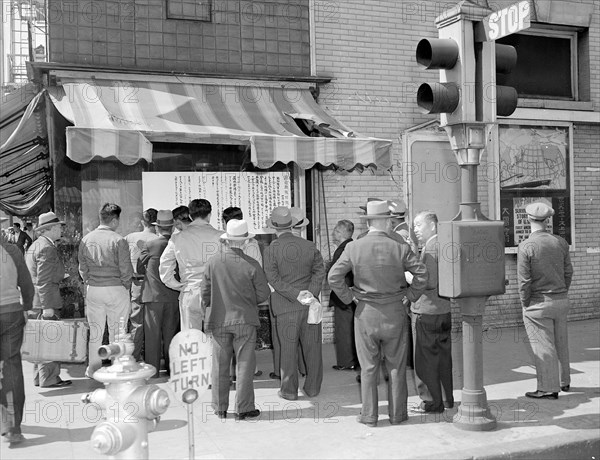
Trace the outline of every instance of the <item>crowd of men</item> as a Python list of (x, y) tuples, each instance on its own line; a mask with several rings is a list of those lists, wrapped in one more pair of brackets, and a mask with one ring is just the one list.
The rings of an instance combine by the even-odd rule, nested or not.
[[(369, 199), (358, 217), (365, 222), (368, 230), (353, 240), (354, 224), (349, 220), (339, 220), (332, 233), (338, 247), (327, 267), (316, 244), (302, 237), (302, 230), (310, 223), (300, 208), (274, 207), (266, 224), (276, 236), (262, 252), (239, 208), (232, 207), (223, 211), (224, 232), (211, 226), (212, 206), (206, 199), (196, 199), (173, 210), (146, 209), (141, 218), (143, 230), (122, 237), (116, 230), (120, 226), (121, 207), (107, 202), (99, 211), (100, 225), (82, 238), (78, 252), (79, 272), (86, 289), (86, 315), (91, 328), (90, 350), (99, 349), (106, 324), (112, 342), (121, 318), (129, 318), (135, 357), (154, 366), (158, 378), (163, 364), (168, 375), (168, 345), (178, 331), (192, 328), (201, 330), (212, 338), (212, 406), (219, 419), (228, 415), (231, 376), (237, 379), (234, 416), (238, 421), (261, 415), (255, 405), (253, 377), (257, 374), (255, 353), (259, 305), (269, 305), (273, 348), (273, 379), (280, 379), (279, 398), (298, 400), (301, 377), (303, 394), (311, 399), (319, 394), (323, 379), (322, 326), (308, 314), (321, 306), (318, 300), (326, 277), (332, 290), (330, 304), (335, 307), (336, 371), (360, 370), (362, 408), (357, 421), (372, 427), (378, 425), (378, 389), (380, 370), (384, 373), (388, 388), (388, 414), (391, 425), (408, 420), (406, 368), (413, 367), (421, 404), (411, 410), (422, 413), (439, 413), (454, 406), (451, 347), (451, 301), (438, 295), (437, 215), (432, 211), (417, 212), (410, 227), (406, 221), (406, 205), (400, 201)], [(15, 241), (2, 240), (2, 289), (0, 308), (3, 371), (0, 403), (13, 419), (1, 432), (10, 443), (24, 440), (20, 430), (24, 399), (20, 349), (28, 310), (33, 308), (39, 319), (58, 320), (62, 305), (58, 285), (65, 275), (56, 247), (64, 223), (51, 211), (40, 216), (35, 239), (24, 255)], [(532, 342), (538, 376), (538, 390), (525, 394), (532, 398), (557, 399), (559, 390), (568, 392), (570, 383), (566, 330), (567, 294), (573, 272), (565, 240), (546, 231), (545, 223), (554, 211), (544, 203), (534, 203), (526, 207), (533, 234), (519, 247), (518, 270), (523, 316), (529, 332), (539, 339)], [(42, 387), (63, 387), (72, 382), (61, 379), (59, 363), (38, 363), (34, 383)], [(92, 379), (103, 363), (96, 353), (90, 352), (86, 375)]]

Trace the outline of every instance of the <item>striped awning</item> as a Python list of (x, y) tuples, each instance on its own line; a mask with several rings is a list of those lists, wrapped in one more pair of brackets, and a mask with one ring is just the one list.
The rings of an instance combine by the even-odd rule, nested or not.
[(302, 168), (309, 168), (319, 163), (325, 166), (334, 165), (343, 169), (351, 169), (358, 165), (390, 168), (392, 164), (391, 141), (361, 136), (325, 112), (315, 101), (307, 85), (287, 82), (269, 82), (222, 80), (203, 80), (180, 77), (166, 77), (156, 81), (148, 81), (149, 76), (120, 76), (116, 79), (97, 76), (88, 78), (61, 76), (59, 85), (48, 88), (52, 101), (63, 116), (75, 126), (67, 128), (67, 156), (76, 162), (85, 163), (96, 157), (115, 157), (126, 164), (132, 164), (141, 159), (152, 160), (152, 142), (183, 142), (221, 144), (245, 144), (251, 146), (251, 162), (260, 168), (267, 168), (278, 162), (294, 162)]
[(51, 186), (52, 174), (49, 162), (47, 135), (45, 116), (45, 92), (38, 92), (35, 84), (27, 84), (10, 93), (2, 95), (0, 114), (0, 208), (13, 215), (20, 216), (30, 215), (46, 208), (51, 199)]

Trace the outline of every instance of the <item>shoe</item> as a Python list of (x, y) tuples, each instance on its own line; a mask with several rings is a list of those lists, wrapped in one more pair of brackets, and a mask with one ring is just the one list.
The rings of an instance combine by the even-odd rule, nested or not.
[(259, 370), (255, 372), (254, 375), (256, 377), (258, 377), (262, 375), (264, 373), (260, 370)]
[(259, 416), (261, 412), (257, 409), (253, 409), (255, 410), (240, 413), (236, 413), (234, 414), (235, 420), (244, 420), (248, 418), (255, 418)]
[(227, 411), (214, 411), (215, 415), (217, 415), (219, 419), (226, 419), (227, 417)]
[(278, 394), (278, 395), (280, 398), (292, 401), (294, 401), (298, 399), (298, 396), (284, 395), (279, 389)]
[(73, 381), (69, 380), (62, 380), (58, 382), (57, 383), (45, 386), (42, 387), (44, 388), (60, 388), (71, 385)]
[(561, 386), (561, 391), (564, 392), (569, 392), (570, 390), (570, 385), (564, 385), (566, 386)]
[(351, 366), (343, 366), (335, 365), (331, 367), (335, 370), (357, 370), (358, 366), (355, 365)]
[(526, 392), (525, 396), (530, 398), (539, 399), (550, 399), (557, 400), (558, 398), (558, 393), (556, 392), (545, 392), (537, 390), (538, 391), (532, 392)]
[(417, 414), (438, 413), (442, 413), (444, 412), (444, 408), (443, 404), (440, 408), (435, 408), (430, 405), (433, 403), (427, 404), (426, 402), (422, 402), (417, 406), (413, 407), (409, 410), (413, 413)]
[(273, 379), (279, 379), (279, 380), (281, 379), (280, 375), (276, 374), (273, 372), (272, 371), (269, 375), (270, 378)]
[(23, 442), (27, 439), (20, 433), (10, 433), (10, 432), (2, 435), (4, 442), (10, 443), (11, 445), (14, 444), (18, 444)]
[(408, 420), (408, 417), (406, 417), (398, 420), (394, 420), (390, 419), (390, 424), (393, 425), (398, 425)]
[(371, 427), (377, 427), (377, 422), (368, 422), (363, 420), (361, 416), (362, 415), (358, 415), (356, 421), (357, 419), (357, 422), (365, 425)]
[(454, 403), (453, 401), (449, 402), (450, 401), (444, 401), (443, 403), (445, 408), (448, 409), (452, 409), (454, 407)]

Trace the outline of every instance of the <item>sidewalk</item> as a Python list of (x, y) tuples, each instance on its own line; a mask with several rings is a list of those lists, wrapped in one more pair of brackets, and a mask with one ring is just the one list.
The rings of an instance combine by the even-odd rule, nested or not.
[[(353, 372), (331, 370), (335, 360), (334, 345), (323, 346), (325, 376), (321, 394), (316, 398), (309, 399), (301, 395), (298, 401), (284, 401), (277, 396), (277, 382), (267, 378), (272, 366), (270, 351), (257, 352), (258, 364), (264, 375), (255, 379), (257, 405), (263, 412), (259, 419), (237, 422), (231, 417), (221, 421), (209, 410), (210, 391), (201, 396), (194, 406), (195, 450), (196, 458), (230, 459), (235, 458), (267, 459), (284, 458), (359, 458), (526, 459), (591, 459), (600, 457), (600, 320), (570, 322), (569, 331), (572, 383), (570, 393), (561, 393), (558, 400), (533, 400), (524, 397), (524, 392), (536, 390), (535, 370), (524, 341), (525, 336), (523, 328), (494, 329), (484, 333), (484, 378), (489, 404), (498, 421), (497, 429), (487, 432), (470, 432), (457, 429), (451, 422), (457, 408), (439, 415), (411, 415), (408, 421), (398, 426), (390, 426), (387, 415), (386, 386), (379, 385), (380, 413), (378, 426), (372, 429), (355, 421), (360, 409), (359, 387)], [(64, 389), (40, 389), (32, 385), (32, 364), (24, 363), (27, 400), (22, 428), (27, 441), (10, 449), (4, 443), (0, 448), (1, 459), (84, 459), (106, 458), (94, 452), (89, 441), (91, 433), (102, 416), (94, 405), (84, 405), (80, 399), (82, 395), (102, 385), (83, 377), (84, 365), (66, 365), (61, 377), (74, 379), (73, 385)], [(188, 459), (188, 433), (186, 407), (171, 394), (171, 406), (162, 418), (156, 431), (149, 435), (150, 459)], [(460, 336), (454, 341), (455, 397), (457, 403), (461, 398), (462, 363)], [(409, 408), (418, 403), (413, 380), (409, 377)], [(169, 388), (165, 379), (160, 379), (160, 387)]]

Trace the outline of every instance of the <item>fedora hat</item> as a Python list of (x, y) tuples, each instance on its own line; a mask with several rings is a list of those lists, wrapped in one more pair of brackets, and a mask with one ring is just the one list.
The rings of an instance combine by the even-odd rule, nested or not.
[(387, 201), (372, 201), (367, 203), (366, 210), (366, 214), (360, 214), (358, 218), (367, 219), (379, 219), (390, 218), (394, 217), (389, 209), (389, 205)]
[(554, 209), (542, 202), (534, 202), (527, 205), (525, 209), (527, 214), (532, 220), (539, 221), (543, 221), (555, 214)]
[[(372, 198), (367, 198), (367, 203), (374, 201), (386, 201), (379, 198), (374, 198), (370, 197)], [(359, 206), (359, 208), (366, 212), (367, 205), (363, 206)]]
[(160, 227), (169, 227), (174, 225), (173, 214), (171, 210), (159, 210), (157, 213), (156, 221), (151, 224)]
[(296, 228), (301, 227), (305, 227), (309, 225), (310, 221), (305, 217), (305, 213), (303, 209), (299, 207), (291, 207), (290, 210), (292, 217), (298, 219), (298, 223), (293, 227)]
[(65, 222), (59, 219), (54, 212), (51, 211), (46, 213), (41, 214), (38, 219), (38, 225), (35, 230), (38, 231), (48, 228), (58, 224), (64, 224)]
[(247, 221), (243, 220), (231, 219), (227, 224), (226, 228), (226, 232), (219, 237), (223, 240), (241, 241), (252, 238), (256, 235), (248, 232), (248, 226)]
[(405, 202), (402, 200), (389, 200), (388, 202), (389, 208), (393, 216), (398, 217), (404, 217), (406, 213), (407, 209)]
[(276, 230), (289, 229), (293, 227), (298, 224), (298, 220), (292, 216), (291, 212), (289, 208), (284, 206), (278, 206), (272, 210), (270, 218), (267, 219), (267, 226)]

